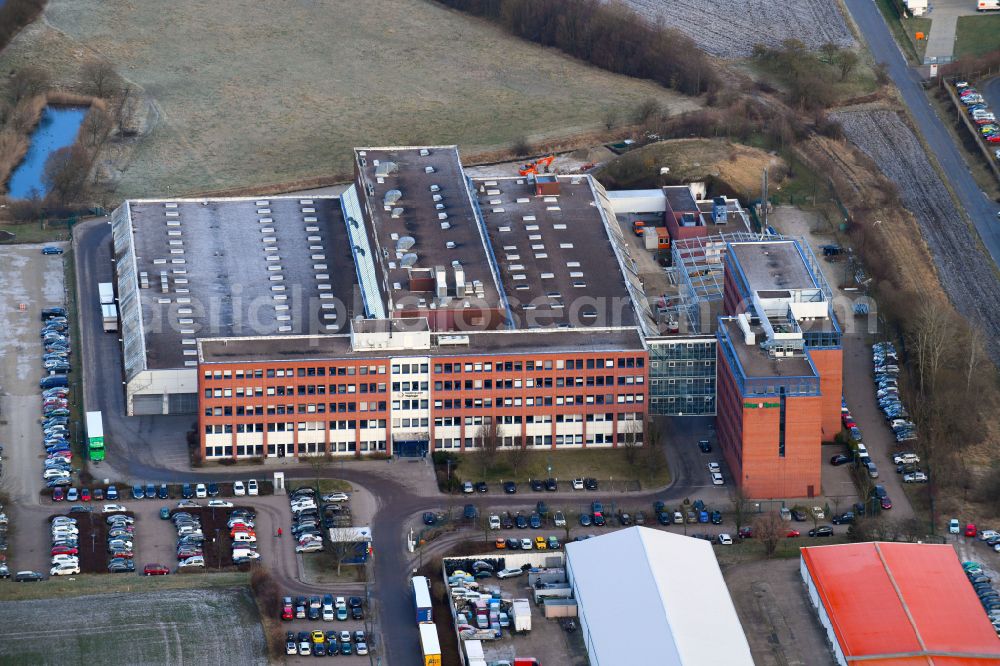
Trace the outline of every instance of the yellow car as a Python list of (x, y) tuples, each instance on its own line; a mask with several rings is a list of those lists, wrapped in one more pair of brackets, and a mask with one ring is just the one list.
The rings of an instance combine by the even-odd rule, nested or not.
[(546, 537), (538, 536), (535, 539), (535, 548), (538, 550), (542, 550), (547, 549), (547, 542), (545, 538)]
[(317, 630), (311, 631), (311, 639), (314, 644), (323, 644), (326, 640), (325, 635), (323, 631)]

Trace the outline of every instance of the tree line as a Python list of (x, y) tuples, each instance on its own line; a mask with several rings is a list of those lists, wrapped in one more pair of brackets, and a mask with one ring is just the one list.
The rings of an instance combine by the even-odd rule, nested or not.
[(444, 5), (492, 21), (518, 37), (544, 46), (556, 48), (569, 55), (611, 72), (649, 80), (687, 95), (697, 95), (716, 90), (719, 86), (719, 80), (708, 58), (690, 38), (676, 30), (652, 24), (620, 4), (606, 4), (597, 0), (468, 0), (438, 0)]

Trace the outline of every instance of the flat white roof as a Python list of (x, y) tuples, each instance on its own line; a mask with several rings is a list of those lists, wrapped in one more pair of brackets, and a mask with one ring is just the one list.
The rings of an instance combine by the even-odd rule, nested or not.
[(704, 540), (641, 527), (633, 527), (566, 545), (567, 567), (572, 578), (581, 614), (586, 620), (591, 650), (599, 664), (628, 664), (632, 666), (704, 666), (722, 664), (729, 666), (753, 666), (750, 649), (710, 543)]

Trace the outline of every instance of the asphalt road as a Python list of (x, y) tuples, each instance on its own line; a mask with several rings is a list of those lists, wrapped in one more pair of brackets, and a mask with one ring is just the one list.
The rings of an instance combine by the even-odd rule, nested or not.
[[(988, 198), (979, 187), (969, 171), (957, 146), (930, 104), (921, 85), (921, 77), (906, 61), (876, 5), (872, 0), (844, 0), (848, 10), (861, 31), (876, 61), (887, 65), (888, 74), (899, 89), (911, 115), (921, 134), (942, 168), (944, 175), (978, 232), (994, 263), (1000, 266), (1000, 224), (997, 220), (1000, 205)], [(993, 89), (999, 88), (994, 80)]]

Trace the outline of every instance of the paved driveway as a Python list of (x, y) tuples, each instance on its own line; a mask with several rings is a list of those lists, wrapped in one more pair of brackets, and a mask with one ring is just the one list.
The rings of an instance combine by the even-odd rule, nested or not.
[(927, 41), (925, 56), (925, 61), (936, 62), (946, 62), (953, 56), (956, 37), (957, 19), (962, 16), (971, 16), (976, 14), (974, 0), (935, 0), (925, 18), (931, 18), (932, 22)]

